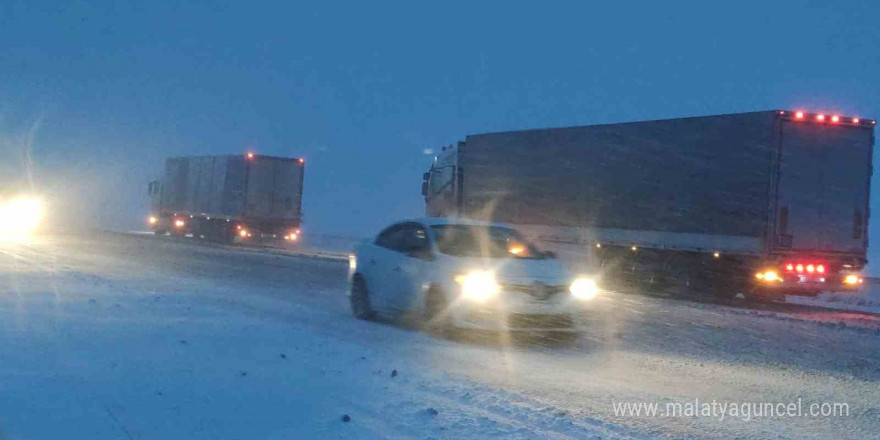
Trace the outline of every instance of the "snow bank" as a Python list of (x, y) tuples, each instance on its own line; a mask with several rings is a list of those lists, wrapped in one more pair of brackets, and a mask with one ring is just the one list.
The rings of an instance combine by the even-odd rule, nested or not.
[(859, 292), (840, 292), (824, 293), (814, 297), (807, 297), (789, 296), (786, 302), (797, 304), (817, 306), (836, 309), (864, 312), (880, 313), (880, 279), (874, 278), (867, 278), (865, 283)]

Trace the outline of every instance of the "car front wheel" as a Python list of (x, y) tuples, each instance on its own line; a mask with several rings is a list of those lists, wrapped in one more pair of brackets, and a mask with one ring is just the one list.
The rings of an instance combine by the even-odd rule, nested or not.
[(351, 294), (350, 298), (352, 313), (357, 319), (368, 320), (373, 318), (373, 312), (370, 305), (369, 293), (367, 289), (366, 284), (361, 276), (357, 275), (352, 279)]
[(427, 330), (445, 337), (449, 337), (453, 336), (455, 328), (453, 324), (451, 316), (448, 309), (449, 303), (443, 291), (433, 286), (427, 293), (425, 308), (425, 326)]

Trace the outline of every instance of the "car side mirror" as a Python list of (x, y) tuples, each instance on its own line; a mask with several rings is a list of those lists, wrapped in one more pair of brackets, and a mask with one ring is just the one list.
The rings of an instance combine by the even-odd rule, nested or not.
[(421, 192), (422, 196), (427, 196), (428, 192), (428, 183), (427, 181), (423, 181), (421, 185)]

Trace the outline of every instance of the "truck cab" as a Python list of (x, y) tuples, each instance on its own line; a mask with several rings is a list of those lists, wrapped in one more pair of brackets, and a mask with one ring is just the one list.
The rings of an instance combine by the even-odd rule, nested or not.
[(429, 171), (423, 174), (422, 193), (425, 200), (427, 215), (434, 217), (454, 216), (458, 214), (461, 200), (460, 195), (461, 184), (463, 180), (463, 174), (459, 164), (460, 147), (464, 145), (460, 142), (458, 146), (444, 147), (434, 161)]

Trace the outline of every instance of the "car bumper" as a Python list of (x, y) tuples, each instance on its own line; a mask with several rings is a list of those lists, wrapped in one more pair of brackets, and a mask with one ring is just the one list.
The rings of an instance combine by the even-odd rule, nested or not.
[(576, 304), (555, 303), (551, 304), (505, 304), (500, 302), (492, 304), (462, 304), (452, 310), (453, 324), (456, 328), (501, 331), (544, 332), (572, 332), (577, 331), (576, 318), (573, 308)]
[(478, 311), (471, 311), (462, 319), (456, 323), (456, 327), (462, 329), (468, 329), (513, 332), (577, 332), (573, 316), (569, 314), (547, 314), (521, 313), (511, 314), (489, 313)]

